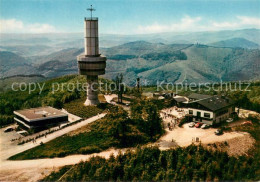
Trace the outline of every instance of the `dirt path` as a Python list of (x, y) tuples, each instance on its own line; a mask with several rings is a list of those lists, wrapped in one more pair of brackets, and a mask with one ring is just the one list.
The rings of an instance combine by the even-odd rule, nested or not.
[(108, 103), (111, 103), (113, 99), (117, 97), (117, 95), (116, 94), (112, 94), (110, 95), (104, 95), (105, 98)]
[[(0, 177), (0, 181), (37, 181), (45, 176), (49, 174), (53, 171), (63, 166), (68, 165), (72, 165), (80, 162), (81, 161), (85, 161), (94, 156), (99, 156), (107, 158), (112, 154), (115, 156), (119, 153), (120, 149), (111, 149), (98, 153), (87, 155), (71, 155), (63, 158), (43, 159), (26, 160), (14, 161), (8, 161), (6, 160), (1, 162)], [(123, 153), (127, 150), (125, 149), (124, 149), (120, 151)]]

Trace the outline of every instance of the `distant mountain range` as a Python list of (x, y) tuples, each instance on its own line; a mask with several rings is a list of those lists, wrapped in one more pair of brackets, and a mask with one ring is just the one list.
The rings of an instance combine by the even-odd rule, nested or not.
[(260, 48), (258, 47), (260, 46), (256, 43), (243, 38), (231, 38), (233, 39), (229, 39), (216, 42), (209, 44), (210, 45), (217, 47), (224, 47), (239, 48), (256, 49)]
[[(196, 44), (172, 44), (168, 45), (144, 42), (140, 41), (141, 42), (134, 42), (111, 48), (109, 48), (103, 51), (111, 60), (108, 61), (107, 68), (107, 72), (106, 76), (110, 78), (117, 73), (124, 73), (127, 82), (133, 84), (134, 78), (139, 77), (146, 80), (151, 84), (156, 84), (157, 81), (176, 82), (180, 82), (184, 81), (191, 82), (218, 82), (221, 80), (225, 81), (244, 80), (252, 80), (260, 78), (260, 66), (259, 62), (260, 58), (260, 49), (222, 48)], [(120, 54), (120, 60), (115, 59), (111, 59), (110, 55), (117, 56), (117, 58)], [(128, 57), (132, 56), (134, 58), (128, 59), (123, 59), (124, 56)]]
[[(125, 81), (130, 85), (134, 84), (136, 77), (140, 77), (143, 80), (147, 80), (148, 84), (156, 84), (157, 81), (178, 82), (186, 81), (189, 82), (206, 82), (244, 80), (253, 80), (260, 79), (260, 52), (259, 48), (260, 40), (260, 30), (256, 29), (249, 29), (247, 30), (226, 31), (212, 32), (184, 33), (180, 34), (170, 33), (128, 36), (114, 35), (103, 35), (100, 39), (100, 44), (103, 45), (100, 52), (108, 57), (106, 77), (112, 79), (119, 73), (123, 73)], [(0, 67), (1, 65), (0, 77), (5, 77), (15, 75), (21, 75), (40, 74), (46, 77), (55, 77), (67, 74), (73, 74), (77, 73), (77, 67), (76, 56), (83, 52), (83, 35), (79, 34), (47, 35), (34, 35), (14, 36), (1, 34), (0, 53)]]
[[(153, 43), (176, 44), (196, 44), (196, 43), (209, 45), (209, 44), (230, 39), (237, 38), (242, 38), (260, 45), (260, 29), (243, 29), (241, 30), (229, 30), (221, 31), (187, 32), (176, 32), (160, 33), (150, 34), (128, 35), (102, 34), (101, 33), (99, 39), (101, 47), (106, 48), (121, 45), (129, 42), (140, 41), (140, 40), (149, 42)], [(15, 47), (21, 45), (35, 45), (33, 46), (42, 45), (52, 47), (54, 52), (58, 49), (61, 50), (67, 48), (81, 48), (84, 44), (84, 33), (50, 33), (48, 34), (0, 34), (1, 44), (0, 42), (1, 49), (5, 49), (5, 47)], [(6, 48), (7, 51), (11, 48)]]

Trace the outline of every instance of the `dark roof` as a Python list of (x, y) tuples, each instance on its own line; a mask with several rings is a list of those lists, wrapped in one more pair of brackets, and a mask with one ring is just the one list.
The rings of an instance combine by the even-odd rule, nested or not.
[(197, 100), (206, 99), (212, 97), (211, 95), (207, 95), (201, 94), (193, 93), (187, 97), (190, 99), (194, 99)]
[(212, 96), (212, 97), (196, 101), (199, 104), (213, 111), (219, 110), (226, 107), (233, 105), (233, 101), (230, 99), (226, 97), (216, 96)]
[(183, 97), (178, 97), (173, 99), (178, 102), (183, 102), (188, 101)]

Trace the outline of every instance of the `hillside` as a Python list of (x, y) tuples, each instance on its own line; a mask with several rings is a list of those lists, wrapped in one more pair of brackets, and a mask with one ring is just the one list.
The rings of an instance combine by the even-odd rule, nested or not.
[(240, 48), (255, 49), (259, 48), (259, 45), (253, 42), (243, 38), (231, 38), (233, 39), (229, 39), (217, 42), (211, 43), (210, 45), (217, 47), (223, 47)]
[(180, 40), (184, 40), (188, 41), (192, 43), (196, 43), (209, 44), (211, 43), (229, 39), (240, 37), (256, 43), (259, 44), (260, 44), (260, 39), (259, 34), (260, 36), (260, 30), (258, 29), (243, 29), (241, 30), (230, 30), (214, 31), (198, 32), (188, 33), (184, 33), (177, 35), (172, 35), (172, 33), (169, 33), (161, 34), (160, 38), (161, 37), (167, 40), (176, 40), (174, 41)]
[(257, 48), (251, 50), (239, 48), (221, 48), (195, 44), (197, 45), (187, 44), (172, 44), (168, 45), (143, 42), (137, 41), (139, 42), (134, 42), (115, 47), (102, 50), (104, 54), (108, 56), (109, 59), (107, 63), (107, 72), (105, 76), (110, 79), (118, 73), (124, 73), (125, 79), (128, 84), (134, 84), (135, 78), (139, 77), (143, 80), (147, 80), (148, 84), (155, 84), (159, 81), (174, 82), (180, 82), (184, 81), (191, 82), (219, 82), (221, 78), (223, 81), (259, 79), (260, 74), (258, 70), (259, 66), (258, 62), (260, 57), (260, 52)]
[[(192, 82), (214, 82), (225, 81), (248, 80), (255, 80), (260, 79), (259, 65), (260, 53), (260, 49), (252, 49), (216, 46), (212, 46), (197, 44), (175, 44), (153, 43), (145, 41), (133, 41), (118, 46), (107, 48), (101, 48), (100, 53), (108, 57), (107, 64), (106, 73), (105, 77), (113, 80), (118, 73), (123, 73), (125, 82), (130, 85), (134, 85), (136, 77), (139, 77), (148, 84), (155, 84), (159, 81), (174, 82), (174, 83), (183, 81)], [(51, 78), (69, 74), (76, 74), (78, 71), (76, 57), (83, 52), (83, 48), (68, 48), (46, 55), (30, 57), (30, 61), (24, 58), (11, 52), (2, 51), (1, 60), (4, 69), (1, 73), (2, 77), (10, 76), (18, 74), (39, 74)], [(257, 45), (251, 42), (241, 39), (231, 39), (226, 41), (231, 46), (238, 44), (245, 47)]]
[(0, 50), (5, 51), (7, 51), (15, 53), (21, 56), (26, 57), (36, 56), (49, 54), (53, 52), (57, 51), (57, 49), (55, 49), (49, 46), (45, 45), (38, 44), (40, 45), (20, 45), (4, 46), (0, 46)]
[(8, 90), (12, 88), (12, 84), (14, 83), (18, 83), (23, 82), (29, 84), (27, 83), (36, 82), (44, 81), (45, 79), (46, 78), (41, 75), (16, 75), (18, 76), (5, 77), (7, 78), (0, 79), (0, 92), (3, 92)]
[(0, 65), (1, 69), (0, 74), (0, 78), (14, 75), (23, 74), (25, 75), (29, 73), (32, 74), (36, 73), (34, 70), (33, 66), (30, 65), (26, 59), (14, 53), (7, 51), (0, 51)]
[(44, 63), (49, 61), (58, 60), (62, 62), (66, 62), (74, 60), (76, 61), (76, 56), (80, 54), (84, 51), (83, 49), (75, 48), (66, 48), (68, 49), (63, 49), (50, 54), (44, 56), (40, 56), (34, 57), (32, 58), (35, 63), (38, 64)]

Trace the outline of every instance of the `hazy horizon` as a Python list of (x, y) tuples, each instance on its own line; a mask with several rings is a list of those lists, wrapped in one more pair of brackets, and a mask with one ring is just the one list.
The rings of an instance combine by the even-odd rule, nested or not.
[[(121, 34), (103, 33), (99, 33), (100, 36), (107, 36), (109, 35), (114, 36), (112, 35), (121, 36), (141, 36), (150, 35), (167, 34), (177, 34), (175, 35), (182, 34), (200, 33), (206, 33), (223, 32), (237, 31), (250, 30), (259, 30), (260, 32), (260, 28), (246, 28), (242, 29), (237, 29), (231, 30), (233, 29), (222, 30), (202, 31), (198, 31), (190, 32), (192, 31), (180, 32), (164, 32), (152, 33), (134, 34)], [(0, 33), (1, 36), (1, 34), (4, 35), (40, 35), (63, 34), (84, 34), (83, 30), (82, 32), (55, 32), (37, 33), (28, 33), (30, 32), (24, 33)]]

